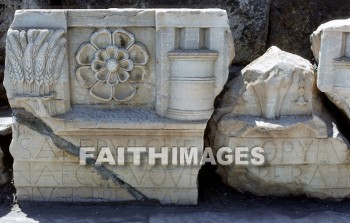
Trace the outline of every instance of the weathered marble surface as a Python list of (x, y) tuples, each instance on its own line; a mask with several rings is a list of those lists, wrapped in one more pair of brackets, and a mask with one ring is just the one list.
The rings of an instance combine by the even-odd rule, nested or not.
[(286, 115), (310, 115), (312, 110), (312, 91), (315, 79), (312, 66), (304, 59), (295, 55), (283, 52), (276, 47), (270, 47), (266, 53), (247, 66), (242, 71), (243, 77), (246, 85), (246, 89), (242, 96), (238, 100), (232, 113), (236, 115), (248, 115), (259, 116), (270, 119), (277, 118)]
[(317, 76), (318, 74), (317, 85), (318, 89), (326, 94), (329, 99), (349, 117), (350, 117), (350, 87), (348, 73), (350, 66), (350, 34), (349, 36), (350, 28), (350, 19), (344, 20), (334, 20), (321, 25), (311, 36), (312, 50), (315, 57), (318, 63), (318, 67)]
[(256, 146), (263, 147), (265, 154), (265, 163), (261, 166), (243, 166), (235, 165), (218, 167), (217, 172), (221, 175), (224, 182), (240, 191), (248, 191), (261, 196), (271, 195), (284, 196), (305, 194), (310, 197), (343, 199), (350, 196), (350, 184), (347, 172), (349, 171), (350, 153), (348, 143), (340, 133), (332, 120), (323, 109), (319, 100), (316, 95), (315, 86), (316, 77), (312, 65), (307, 60), (272, 47), (262, 56), (242, 70), (242, 76), (235, 78), (228, 84), (229, 88), (223, 96), (224, 103), (218, 108), (210, 122), (210, 145), (216, 149), (226, 146), (233, 148), (241, 146), (247, 146), (249, 150)]
[[(15, 158), (14, 169), (14, 178), (19, 198), (23, 200), (58, 201), (104, 202), (134, 200), (136, 199), (124, 188), (115, 184), (112, 180), (101, 176), (97, 170), (87, 166), (81, 166), (77, 157), (59, 148), (59, 144), (54, 144), (51, 139), (22, 125), (18, 125), (14, 136), (19, 138), (11, 146), (11, 152)], [(108, 169), (117, 174), (120, 179), (126, 182), (132, 187), (136, 188), (147, 197), (159, 200), (163, 203), (195, 204), (197, 199), (197, 180), (198, 166), (171, 167), (158, 165), (150, 166), (145, 162), (140, 166), (136, 166), (131, 162), (133, 157), (126, 157), (125, 166), (112, 166), (106, 165)], [(186, 140), (190, 140), (194, 144), (201, 144), (201, 137), (197, 135), (197, 141), (194, 141), (193, 135), (174, 138), (174, 135), (159, 135), (154, 131), (142, 131), (142, 135), (131, 131), (129, 136), (115, 134), (98, 136), (86, 134), (77, 136), (64, 136), (63, 138), (75, 145), (99, 147), (106, 146), (110, 147), (112, 154), (116, 155), (116, 149), (120, 146), (131, 146), (144, 145), (157, 147), (175, 144), (186, 145)], [(35, 144), (31, 139), (36, 139)]]
[(100, 150), (102, 146), (107, 146), (115, 153), (118, 146), (154, 146), (158, 149), (163, 146), (178, 147), (182, 146), (203, 148), (203, 136), (207, 121), (212, 113), (215, 96), (220, 92), (228, 77), (228, 67), (234, 56), (234, 48), (226, 11), (217, 9), (147, 9), (110, 9), (106, 10), (31, 10), (17, 11), (7, 37), (7, 49), (5, 83), (8, 97), (15, 114), (13, 129), (14, 140), (11, 145), (11, 152), (14, 157), (14, 179), (19, 200), (70, 201), (97, 202), (156, 199), (162, 203), (197, 204), (197, 176), (200, 165), (184, 166), (148, 165), (134, 166), (128, 159), (125, 166), (80, 166), (77, 158), (79, 146), (93, 146)]

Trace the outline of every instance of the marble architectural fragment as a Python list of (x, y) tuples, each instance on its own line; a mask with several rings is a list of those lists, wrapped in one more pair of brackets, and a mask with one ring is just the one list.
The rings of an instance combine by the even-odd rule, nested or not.
[(143, 164), (137, 167), (127, 160), (123, 166), (102, 165), (81, 166), (77, 157), (79, 147), (96, 147), (98, 152), (102, 147), (109, 147), (115, 156), (119, 147), (154, 147), (158, 150), (162, 147), (194, 147), (203, 148), (203, 137), (206, 124), (213, 111), (213, 102), (227, 80), (229, 66), (234, 56), (234, 48), (226, 11), (217, 9), (108, 9), (104, 10), (29, 10), (17, 11), (7, 37), (5, 84), (9, 101), (14, 112), (13, 134), (14, 138), (10, 149), (14, 159), (14, 180), (19, 200), (99, 202), (134, 200), (144, 201), (156, 199), (162, 203), (197, 204), (197, 176), (200, 165), (176, 166)]
[(334, 20), (321, 25), (311, 36), (312, 50), (315, 58), (318, 63), (317, 78), (317, 86), (319, 90), (325, 93), (328, 98), (350, 118), (350, 85), (348, 75), (350, 67), (350, 19), (344, 20)]
[[(265, 54), (244, 68), (241, 76), (235, 78), (228, 84), (229, 88), (223, 96), (221, 105), (217, 109), (209, 123), (210, 129), (209, 139), (211, 145), (216, 151), (222, 147), (248, 147), (248, 151), (257, 146), (264, 148), (265, 163), (261, 166), (233, 164), (229, 166), (219, 165), (217, 171), (221, 176), (224, 182), (240, 191), (248, 191), (257, 195), (265, 196), (270, 195), (276, 196), (305, 195), (320, 198), (332, 198), (339, 199), (350, 197), (350, 184), (347, 172), (350, 168), (350, 153), (347, 141), (338, 130), (332, 120), (324, 110), (316, 94), (316, 77), (313, 67), (310, 62), (298, 56), (283, 51), (275, 47), (271, 47)], [(251, 158), (248, 152), (247, 161)]]

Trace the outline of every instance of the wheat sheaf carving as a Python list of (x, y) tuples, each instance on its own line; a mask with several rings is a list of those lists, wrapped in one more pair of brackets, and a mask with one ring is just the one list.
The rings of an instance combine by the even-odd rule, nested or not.
[(60, 29), (56, 30), (41, 29), (17, 30), (10, 29), (7, 34), (6, 42), (7, 46), (6, 51), (7, 55), (5, 63), (7, 74), (15, 87), (18, 94), (45, 95), (52, 93), (52, 86), (59, 78), (66, 54), (66, 40), (64, 37), (64, 30)]

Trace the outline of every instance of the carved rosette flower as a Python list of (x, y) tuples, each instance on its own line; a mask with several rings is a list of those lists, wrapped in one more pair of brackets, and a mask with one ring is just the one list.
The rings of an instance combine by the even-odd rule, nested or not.
[(90, 94), (96, 98), (105, 101), (109, 101), (113, 99), (117, 101), (126, 101), (132, 98), (136, 93), (135, 83), (143, 79), (146, 72), (146, 67), (149, 57), (146, 49), (141, 43), (135, 43), (135, 39), (133, 34), (123, 29), (117, 29), (112, 33), (107, 29), (100, 29), (92, 34), (90, 38), (90, 43), (83, 43), (77, 52), (76, 57), (77, 62), (80, 66), (77, 68), (76, 73), (77, 79), (84, 88), (90, 89)]

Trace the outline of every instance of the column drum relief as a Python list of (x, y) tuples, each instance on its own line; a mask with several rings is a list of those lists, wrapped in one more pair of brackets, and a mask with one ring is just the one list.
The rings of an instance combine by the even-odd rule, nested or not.
[(214, 65), (218, 57), (218, 52), (207, 50), (178, 50), (167, 53), (171, 61), (170, 90), (169, 106), (167, 112), (167, 117), (178, 119), (206, 119), (210, 117), (213, 111), (214, 91), (215, 84)]

